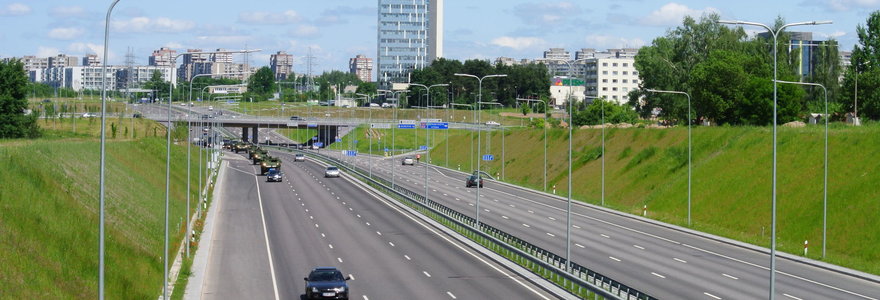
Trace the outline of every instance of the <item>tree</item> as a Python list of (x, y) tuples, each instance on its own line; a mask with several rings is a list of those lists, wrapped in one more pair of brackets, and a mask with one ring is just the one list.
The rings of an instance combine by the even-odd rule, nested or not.
[(361, 82), (358, 86), (356, 92), (357, 93), (361, 94), (374, 95), (377, 93), (377, 87), (376, 83), (372, 82)]
[[(860, 43), (854, 46), (851, 61), (851, 66), (846, 72), (841, 94), (840, 101), (847, 110), (853, 111), (856, 92), (858, 96), (858, 113), (860, 117), (865, 117), (876, 120), (880, 120), (880, 10), (871, 13), (865, 26), (857, 25), (857, 32)], [(858, 91), (855, 91), (857, 81)]]
[(159, 70), (155, 70), (151, 75), (151, 77), (148, 81), (144, 83), (143, 88), (155, 91), (155, 95), (158, 97), (163, 94), (168, 94), (170, 87), (170, 83), (163, 80), (161, 72)]
[(37, 124), (37, 114), (25, 114), (28, 107), (27, 98), (27, 76), (24, 70), (23, 65), (19, 60), (12, 60), (10, 61), (0, 62), (0, 138), (37, 138), (42, 134)]
[(274, 74), (269, 67), (264, 66), (257, 70), (250, 78), (248, 84), (248, 94), (249, 94), (259, 101), (267, 99), (275, 90), (275, 81)]

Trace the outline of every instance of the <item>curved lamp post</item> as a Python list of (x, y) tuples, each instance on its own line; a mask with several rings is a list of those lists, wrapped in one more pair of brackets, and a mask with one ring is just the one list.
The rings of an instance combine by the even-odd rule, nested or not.
[(103, 55), (103, 60), (101, 72), (102, 76), (102, 103), (100, 150), (100, 160), (99, 211), (99, 283), (98, 292), (100, 300), (104, 300), (104, 280), (105, 274), (104, 270), (105, 238), (105, 178), (106, 156), (106, 102), (107, 80), (107, 68), (109, 40), (110, 22), (111, 12), (120, 0), (114, 0), (108, 9), (105, 20), (105, 27)]
[[(425, 200), (427, 203), (429, 190), (428, 185), (428, 166), (430, 158), (430, 149), (428, 129), (427, 123), (426, 121), (425, 136), (426, 154), (426, 158), (424, 166), (425, 176)], [(425, 88), (427, 96), (426, 105), (427, 110), (426, 114), (430, 114), (430, 92), (431, 88), (438, 87), (448, 87), (448, 84), (438, 84), (427, 86), (422, 84), (410, 83), (411, 86), (415, 86)]]
[(691, 119), (692, 121), (691, 112), (692, 108), (691, 103), (691, 98), (689, 94), (685, 92), (675, 91), (667, 91), (663, 90), (647, 89), (648, 92), (656, 93), (677, 94), (686, 96), (688, 101), (688, 113), (687, 117), (688, 129), (688, 218), (688, 226), (691, 227), (691, 201), (692, 165), (692, 132)]
[[(505, 74), (498, 74), (488, 75), (481, 77), (470, 74), (454, 73), (455, 76), (476, 78), (479, 83), (479, 93), (477, 103), (482, 103), (482, 81), (487, 78), (504, 77), (508, 76)], [(480, 187), (478, 182), (476, 189), (476, 204), (475, 227), (480, 232), (480, 223), (479, 219), (480, 209)], [(474, 117), (475, 125), (478, 126), (478, 140), (477, 151), (480, 152), (481, 144), (481, 127), (479, 127), (479, 121), (477, 118), (480, 108), (478, 104), (474, 111)], [(482, 178), (480, 171), (480, 158), (478, 153), (476, 158), (477, 162), (477, 173), (478, 179)]]
[(734, 21), (721, 20), (716, 22), (723, 24), (744, 25), (757, 26), (765, 28), (772, 36), (774, 41), (773, 45), (774, 71), (773, 78), (774, 82), (773, 87), (773, 129), (772, 148), (773, 146), (772, 163), (772, 198), (771, 237), (770, 279), (769, 299), (775, 299), (776, 247), (776, 225), (777, 165), (777, 119), (778, 103), (777, 90), (778, 62), (778, 36), (785, 28), (794, 26), (832, 24), (832, 21), (819, 21), (801, 22), (785, 24), (775, 30), (769, 26), (761, 23), (741, 21), (736, 20)]
[(827, 90), (824, 85), (816, 83), (794, 82), (789, 81), (775, 80), (776, 83), (781, 83), (808, 86), (817, 86), (823, 88), (825, 106), (824, 108), (825, 112), (823, 117), (824, 121), (824, 141), (823, 186), (823, 207), (822, 250), (822, 257), (824, 258), (826, 254), (827, 212), (827, 194), (828, 186), (827, 182), (828, 172), (828, 120), (829, 116), (828, 111), (828, 105)]

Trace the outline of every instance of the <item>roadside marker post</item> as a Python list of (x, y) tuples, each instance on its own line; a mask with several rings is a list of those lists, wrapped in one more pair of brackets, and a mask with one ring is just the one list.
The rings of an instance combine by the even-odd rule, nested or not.
[(643, 208), (643, 216), (646, 217), (647, 215), (647, 205), (644, 205)]
[(808, 240), (805, 240), (804, 243), (804, 256), (806, 257), (808, 254)]

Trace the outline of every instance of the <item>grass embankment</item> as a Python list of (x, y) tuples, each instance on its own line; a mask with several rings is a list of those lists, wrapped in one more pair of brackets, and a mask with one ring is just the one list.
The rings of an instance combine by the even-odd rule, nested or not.
[[(778, 140), (778, 249), (802, 256), (805, 239), (810, 243), (809, 257), (880, 275), (880, 252), (875, 251), (880, 242), (880, 227), (877, 222), (880, 192), (876, 185), (880, 180), (880, 126), (874, 124), (856, 128), (838, 124), (831, 127), (829, 138), (827, 257), (821, 258), (822, 231), (824, 131), (822, 127), (780, 128)], [(692, 220), (691, 228), (767, 247), (770, 241), (772, 136), (770, 128), (740, 127), (697, 127), (693, 131)], [(687, 172), (688, 168), (687, 127), (668, 129), (607, 129), (606, 134), (606, 187), (605, 203), (608, 207), (641, 216), (643, 206), (648, 205), (648, 217), (687, 227)], [(509, 130), (505, 139), (505, 181), (541, 190), (543, 186), (543, 131), (534, 129)], [(573, 131), (573, 199), (594, 204), (601, 203), (601, 129), (582, 129)], [(548, 133), (548, 191), (555, 185), (560, 196), (567, 193), (568, 137), (566, 129), (550, 129)], [(483, 135), (481, 154), (493, 153), (497, 160), (482, 163), (482, 169), (493, 174), (501, 174), (501, 132), (493, 132), (490, 139)], [(471, 151), (449, 151), (449, 165), (461, 165), (463, 170), (471, 170)], [(468, 135), (453, 135), (448, 149), (468, 149), (473, 138)], [(445, 165), (445, 144), (441, 143), (431, 151), (436, 164)]]
[[(100, 144), (96, 137), (99, 122), (78, 123), (78, 132), (46, 130), (44, 138), (36, 140), (0, 140), (0, 206), (0, 298), (21, 299), (48, 298), (97, 298), (98, 275), (99, 179)], [(105, 292), (108, 299), (155, 299), (162, 286), (162, 254), (164, 234), (165, 148), (164, 130), (160, 126), (159, 137), (141, 137), (133, 139), (108, 138), (106, 162), (106, 228)], [(173, 146), (172, 153), (170, 225), (172, 229), (169, 250), (174, 255), (185, 231), (186, 167), (185, 147)], [(196, 200), (198, 163), (194, 160), (191, 171), (191, 199)], [(149, 121), (135, 120), (143, 129), (158, 125)]]

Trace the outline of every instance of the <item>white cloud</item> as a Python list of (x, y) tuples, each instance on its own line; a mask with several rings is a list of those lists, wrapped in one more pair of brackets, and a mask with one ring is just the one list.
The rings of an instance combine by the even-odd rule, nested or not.
[(550, 25), (562, 23), (567, 18), (572, 18), (581, 13), (581, 8), (571, 2), (554, 2), (552, 3), (529, 3), (517, 5), (513, 9), (515, 15), (522, 19), (524, 23), (536, 25)]
[(169, 42), (164, 45), (164, 47), (165, 47), (173, 49), (180, 49), (185, 48), (184, 45), (181, 44), (176, 42)]
[(238, 20), (243, 23), (250, 24), (275, 25), (292, 24), (300, 22), (303, 18), (296, 11), (290, 10), (278, 13), (268, 12), (243, 12), (239, 14)]
[(521, 50), (533, 48), (543, 48), (546, 43), (546, 41), (540, 38), (532, 37), (512, 37), (504, 36), (502, 37), (496, 38), (491, 41), (491, 44), (501, 47), (510, 48), (517, 50)]
[(289, 32), (292, 35), (296, 37), (313, 37), (319, 35), (319, 30), (317, 27), (309, 25), (300, 25), (295, 29)]
[(841, 37), (846, 35), (847, 33), (843, 31), (837, 31), (830, 33), (816, 32), (816, 35), (822, 38), (827, 39), (838, 39)]
[(173, 33), (181, 32), (193, 29), (195, 27), (195, 23), (191, 21), (181, 20), (175, 20), (163, 17), (153, 19), (148, 17), (135, 17), (128, 20), (114, 21), (111, 24), (115, 31), (131, 33), (150, 33), (154, 32)]
[(57, 18), (78, 17), (83, 17), (87, 15), (83, 7), (77, 6), (56, 6), (50, 11), (50, 15)]
[(645, 25), (658, 26), (675, 26), (681, 24), (681, 23), (685, 16), (689, 16), (697, 18), (703, 14), (710, 13), (719, 13), (718, 9), (711, 7), (707, 7), (701, 10), (692, 9), (684, 5), (673, 2), (671, 2), (652, 12), (646, 17), (642, 18), (641, 23)]
[(29, 6), (21, 3), (12, 3), (0, 9), (0, 16), (18, 16), (25, 15), (29, 14), (32, 10)]
[(850, 10), (854, 8), (865, 8), (874, 9), (880, 6), (880, 0), (827, 0), (827, 6), (836, 11), (846, 11)]
[(60, 40), (70, 40), (78, 38), (83, 35), (85, 31), (81, 28), (71, 27), (64, 27), (60, 28), (54, 28), (50, 30), (48, 34), (49, 38)]
[(645, 41), (639, 38), (628, 39), (624, 38), (607, 35), (590, 35), (585, 38), (586, 43), (590, 47), (600, 49), (625, 48), (639, 48), (645, 45)]
[(214, 36), (199, 36), (195, 38), (203, 44), (214, 45), (212, 44), (233, 45), (242, 45), (251, 39), (249, 36), (239, 35), (218, 35)]
[(58, 55), (60, 52), (60, 50), (56, 48), (47, 47), (41, 46), (39, 46), (36, 54), (34, 54), (38, 57), (49, 57)]

